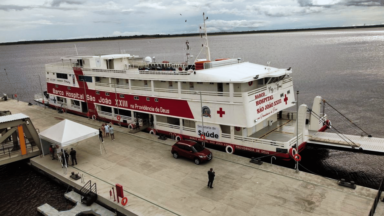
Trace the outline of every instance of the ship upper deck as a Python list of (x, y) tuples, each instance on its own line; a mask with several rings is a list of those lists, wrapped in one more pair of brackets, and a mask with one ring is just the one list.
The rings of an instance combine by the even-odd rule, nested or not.
[(292, 69), (281, 69), (248, 62), (240, 62), (240, 60), (232, 59), (209, 62), (211, 67), (199, 69), (193, 65), (177, 64), (164, 61), (161, 63), (150, 63), (144, 59), (128, 54), (116, 54), (114, 55), (86, 56), (77, 56), (63, 57), (61, 62), (46, 65), (46, 70), (56, 72), (71, 71), (74, 67), (81, 68), (85, 75), (119, 78), (129, 78), (134, 79), (179, 81), (192, 82), (212, 82), (241, 83), (248, 82), (268, 77), (277, 77), (292, 74)]

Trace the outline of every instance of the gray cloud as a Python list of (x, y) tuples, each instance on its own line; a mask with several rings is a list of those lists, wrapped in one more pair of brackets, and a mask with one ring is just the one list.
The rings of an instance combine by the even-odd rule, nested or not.
[(74, 5), (72, 4), (79, 5), (86, 3), (84, 2), (86, 1), (78, 0), (53, 0), (51, 4), (52, 7), (58, 7), (62, 4), (64, 3)]
[(26, 9), (30, 9), (33, 7), (29, 6), (25, 6), (11, 5), (0, 5), (0, 10), (7, 11), (13, 10), (17, 11), (21, 11)]
[(321, 2), (314, 0), (298, 0), (299, 5), (303, 7), (309, 7), (307, 6), (316, 7), (330, 7), (339, 5), (346, 6), (384, 6), (384, 0), (336, 0), (330, 3), (326, 4), (322, 4)]
[(254, 12), (268, 16), (275, 17), (280, 17), (298, 15), (311, 14), (315, 13), (319, 13), (323, 11), (323, 7), (312, 7), (306, 6), (306, 7), (290, 5), (283, 6), (275, 5), (250, 5), (252, 6), (247, 6), (247, 9)]

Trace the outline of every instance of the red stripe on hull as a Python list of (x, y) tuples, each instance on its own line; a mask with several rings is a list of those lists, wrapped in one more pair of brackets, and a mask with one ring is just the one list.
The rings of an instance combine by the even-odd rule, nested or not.
[[(288, 153), (280, 153), (254, 148), (247, 147), (235, 144), (222, 142), (218, 141), (209, 140), (205, 140), (206, 143), (212, 144), (224, 147), (229, 145), (234, 147), (235, 149), (240, 150), (252, 152), (260, 154), (271, 155), (275, 156), (287, 161), (292, 159), (289, 155)], [(167, 135), (180, 136), (186, 139), (189, 139), (199, 141), (204, 141), (200, 139), (201, 138), (185, 135), (186, 134), (181, 134), (165, 131), (160, 130), (156, 130), (156, 134), (163, 134)], [(302, 151), (305, 147), (306, 142), (303, 146), (303, 144), (299, 145), (299, 151)], [(152, 128), (147, 128), (147, 132), (148, 131), (152, 130)]]

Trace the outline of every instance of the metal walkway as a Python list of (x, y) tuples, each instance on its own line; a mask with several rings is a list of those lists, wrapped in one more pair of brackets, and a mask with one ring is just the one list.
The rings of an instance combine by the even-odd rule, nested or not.
[(338, 135), (334, 133), (324, 132), (317, 132), (315, 133), (310, 133), (308, 136), (308, 141), (310, 144), (319, 145), (329, 146), (341, 148), (356, 149), (360, 149), (364, 151), (379, 153), (384, 153), (384, 138), (369, 137), (365, 136), (364, 137), (353, 135), (344, 135), (349, 139), (353, 141), (357, 146), (353, 146), (348, 143)]

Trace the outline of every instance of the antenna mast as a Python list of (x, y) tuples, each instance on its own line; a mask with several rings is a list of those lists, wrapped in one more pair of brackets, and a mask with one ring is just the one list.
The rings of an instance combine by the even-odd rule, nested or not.
[(206, 25), (205, 21), (209, 18), (207, 17), (205, 17), (205, 13), (203, 12), (204, 29), (205, 33), (206, 45), (205, 43), (206, 51), (206, 57), (209, 62), (211, 59), (210, 55), (210, 51), (208, 41), (208, 39)]

